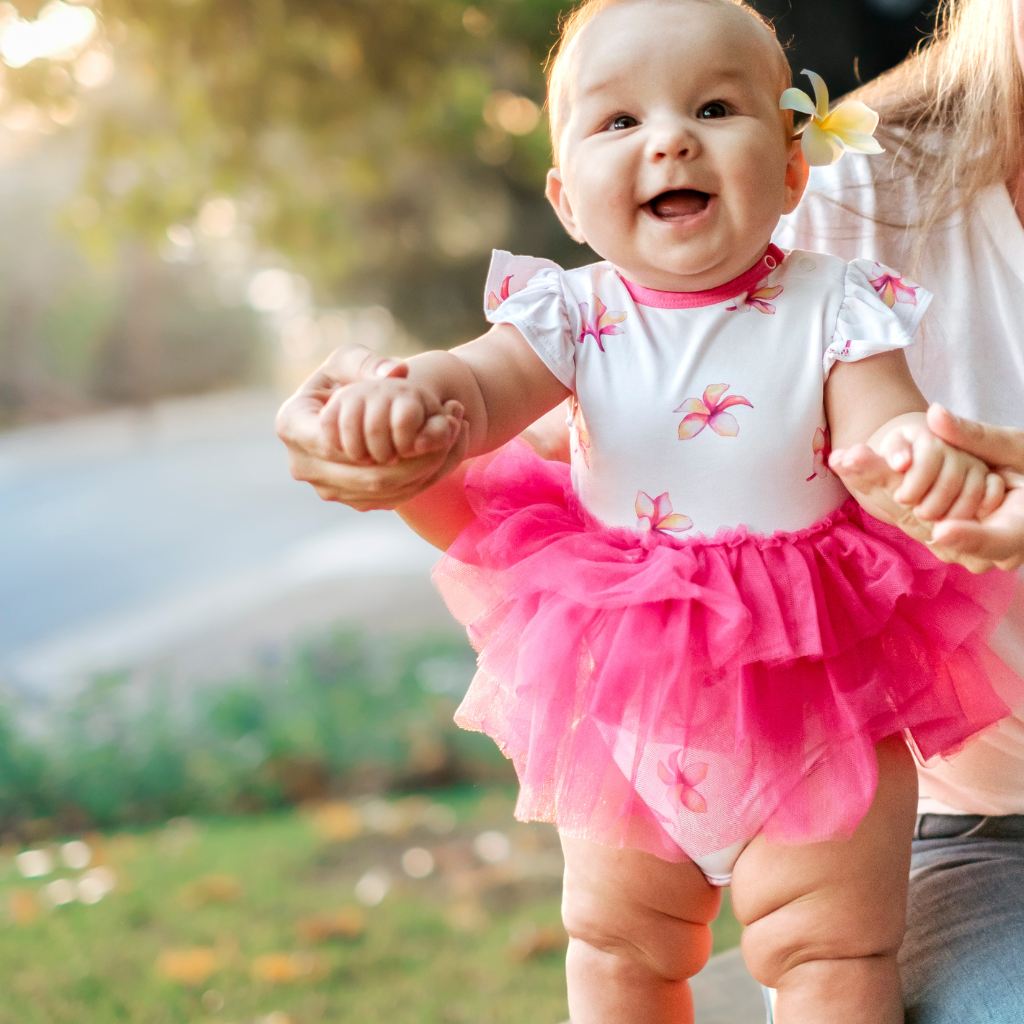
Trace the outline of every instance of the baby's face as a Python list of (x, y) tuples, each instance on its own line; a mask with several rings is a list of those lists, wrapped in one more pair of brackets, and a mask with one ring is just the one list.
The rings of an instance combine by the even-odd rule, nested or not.
[(565, 96), (569, 109), (559, 143), (559, 167), (550, 173), (548, 195), (568, 230), (640, 285), (661, 290), (692, 291), (722, 285), (751, 267), (765, 250), (780, 216), (794, 208), (806, 182), (806, 169), (798, 145), (791, 144), (778, 102), (786, 83), (769, 33), (740, 9), (718, 4), (641, 2), (615, 5), (597, 16), (578, 37)]

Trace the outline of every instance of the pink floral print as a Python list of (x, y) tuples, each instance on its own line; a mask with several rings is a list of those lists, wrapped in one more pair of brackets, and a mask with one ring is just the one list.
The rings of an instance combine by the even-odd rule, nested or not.
[(495, 311), (510, 296), (510, 283), (514, 275), (509, 275), (504, 279), (500, 288), (500, 294), (496, 294), (492, 291), (488, 294), (487, 307), (489, 311)]
[(637, 529), (644, 533), (655, 531), (672, 532), (684, 532), (692, 528), (692, 520), (688, 517), (674, 512), (667, 491), (654, 499), (643, 491), (639, 491), (636, 498), (635, 507), (638, 519)]
[(577, 450), (581, 456), (586, 467), (590, 469), (589, 454), (591, 444), (585, 421), (577, 398), (574, 395), (571, 399), (572, 422), (576, 432)]
[(696, 814), (707, 813), (707, 801), (695, 788), (707, 778), (709, 764), (702, 762), (692, 762), (684, 767), (680, 765), (681, 751), (677, 751), (668, 757), (668, 763), (658, 762), (658, 776), (669, 788), (669, 798), (678, 810), (686, 809)]
[(906, 283), (901, 275), (877, 263), (874, 265), (881, 271), (877, 277), (870, 279), (871, 284), (887, 307), (893, 308), (896, 303), (902, 303), (917, 306), (917, 289), (912, 285)]
[(689, 398), (673, 412), (685, 414), (678, 430), (679, 440), (695, 438), (707, 425), (720, 436), (735, 437), (739, 432), (739, 425), (734, 416), (724, 410), (741, 405), (753, 408), (752, 403), (744, 397), (737, 395), (722, 397), (729, 388), (729, 384), (713, 384), (705, 389), (702, 399)]
[(777, 298), (785, 290), (782, 285), (771, 287), (763, 287), (753, 292), (743, 294), (733, 299), (733, 304), (726, 307), (726, 311), (737, 311), (744, 312), (751, 308), (756, 308), (759, 312), (773, 316), (776, 312), (776, 307), (770, 300)]
[(599, 297), (595, 293), (592, 297), (593, 307), (593, 321), (589, 317), (589, 306), (586, 302), (579, 305), (583, 321), (583, 328), (577, 343), (583, 344), (588, 336), (593, 337), (601, 351), (605, 351), (602, 342), (602, 336), (609, 335), (619, 335), (624, 332), (618, 325), (626, 319), (627, 313), (623, 311), (609, 311)]
[(829, 475), (831, 471), (828, 466), (828, 460), (831, 453), (830, 432), (827, 427), (816, 429), (812, 443), (813, 459), (813, 466), (811, 475), (807, 479), (808, 483), (817, 478), (823, 478)]

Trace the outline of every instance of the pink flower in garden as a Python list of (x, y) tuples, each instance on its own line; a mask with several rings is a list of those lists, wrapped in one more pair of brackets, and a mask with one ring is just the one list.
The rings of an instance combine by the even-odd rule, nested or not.
[(744, 397), (736, 395), (721, 398), (724, 393), (731, 386), (727, 384), (716, 384), (707, 386), (703, 394), (703, 399), (689, 398), (673, 412), (686, 414), (679, 426), (679, 440), (692, 439), (708, 425), (720, 436), (735, 437), (739, 432), (739, 426), (734, 416), (724, 411), (730, 407), (742, 405), (753, 408), (752, 403)]
[(765, 314), (772, 315), (776, 314), (776, 307), (770, 300), (775, 298), (783, 292), (784, 287), (780, 285), (772, 287), (764, 287), (750, 293), (745, 293), (737, 297), (731, 305), (726, 307), (726, 311), (739, 311), (744, 312), (750, 308), (755, 308)]
[(820, 477), (824, 477), (831, 473), (827, 463), (831, 453), (830, 432), (827, 427), (816, 429), (812, 443), (813, 457), (813, 467), (812, 474), (807, 478), (808, 482)]
[(653, 531), (683, 532), (692, 528), (692, 520), (687, 516), (673, 513), (672, 505), (667, 492), (653, 499), (645, 492), (639, 491), (634, 505), (638, 518), (637, 529), (645, 533)]
[(500, 295), (494, 293), (493, 291), (488, 294), (487, 307), (489, 311), (494, 311), (508, 298), (510, 293), (509, 289), (511, 280), (514, 275), (509, 275), (504, 280), (500, 288)]
[(588, 336), (592, 336), (603, 353), (604, 349), (601, 339), (603, 335), (618, 335), (624, 332), (618, 325), (626, 319), (628, 313), (621, 311), (609, 311), (599, 297), (595, 293), (592, 297), (594, 308), (593, 322), (589, 318), (589, 307), (587, 303), (580, 303), (580, 309), (583, 320), (583, 327), (578, 342), (582, 345)]
[(905, 283), (903, 277), (879, 264), (875, 264), (881, 272), (878, 277), (869, 280), (871, 284), (887, 307), (892, 308), (897, 302), (917, 306), (916, 288), (911, 285)]
[(703, 796), (697, 791), (696, 786), (704, 781), (708, 773), (709, 764), (701, 762), (692, 762), (684, 768), (679, 765), (681, 751), (677, 751), (668, 757), (668, 764), (659, 761), (658, 772), (660, 780), (669, 787), (669, 797), (678, 809), (686, 809), (694, 813), (707, 813), (707, 803)]

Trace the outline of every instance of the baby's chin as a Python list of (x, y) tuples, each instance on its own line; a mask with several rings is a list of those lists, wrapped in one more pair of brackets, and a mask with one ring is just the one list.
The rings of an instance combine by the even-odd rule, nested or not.
[(737, 277), (754, 265), (763, 254), (766, 245), (744, 246), (742, 253), (734, 246), (723, 246), (714, 237), (697, 236), (669, 245), (658, 245), (658, 239), (648, 239), (633, 251), (610, 253), (605, 257), (632, 284), (659, 291), (684, 292), (702, 291), (720, 287)]

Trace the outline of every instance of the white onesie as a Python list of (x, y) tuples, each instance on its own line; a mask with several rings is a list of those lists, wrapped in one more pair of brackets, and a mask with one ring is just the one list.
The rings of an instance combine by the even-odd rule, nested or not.
[(670, 293), (641, 288), (624, 280), (609, 262), (566, 271), (549, 261), (495, 251), (488, 277), (486, 315), (491, 322), (515, 325), (555, 376), (572, 391), (572, 484), (587, 508), (606, 524), (712, 536), (718, 528), (744, 525), (753, 533), (800, 530), (815, 523), (846, 500), (845, 488), (827, 469), (828, 435), (823, 402), (824, 383), (835, 360), (852, 361), (908, 346), (932, 295), (879, 264), (796, 250), (787, 255), (773, 245), (758, 264), (735, 282), (703, 293)]

